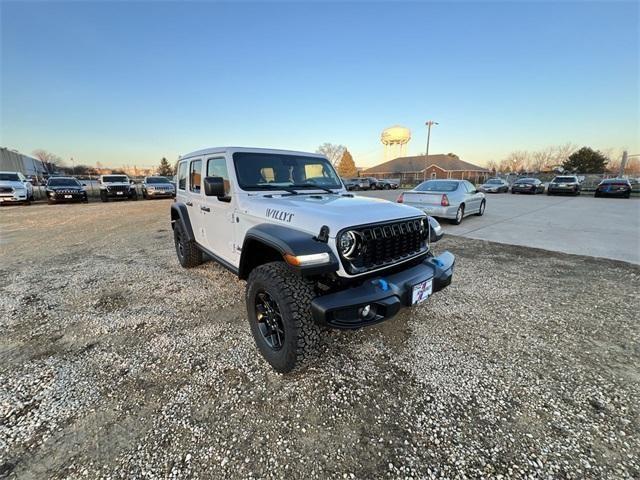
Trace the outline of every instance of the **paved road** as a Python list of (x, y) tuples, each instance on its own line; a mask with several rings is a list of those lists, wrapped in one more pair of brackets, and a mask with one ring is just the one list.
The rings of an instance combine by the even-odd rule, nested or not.
[[(620, 260), (640, 264), (640, 199), (596, 199), (588, 196), (566, 197), (539, 195), (534, 196), (526, 195), (495, 194), (487, 196), (487, 207), (484, 217), (468, 216), (458, 227), (442, 220), (446, 233), (503, 243), (540, 248), (554, 251)], [(360, 194), (395, 200), (399, 191), (378, 191), (374, 192), (359, 192)]]

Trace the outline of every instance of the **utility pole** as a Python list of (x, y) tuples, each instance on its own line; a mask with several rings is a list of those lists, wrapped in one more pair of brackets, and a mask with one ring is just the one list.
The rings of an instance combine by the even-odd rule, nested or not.
[(438, 122), (437, 122), (430, 120), (424, 123), (427, 126), (428, 132), (426, 147), (425, 163), (425, 167), (423, 173), (423, 181), (426, 180), (426, 171), (429, 165), (428, 164), (429, 147), (430, 141), (430, 137), (431, 127), (434, 125), (438, 125)]

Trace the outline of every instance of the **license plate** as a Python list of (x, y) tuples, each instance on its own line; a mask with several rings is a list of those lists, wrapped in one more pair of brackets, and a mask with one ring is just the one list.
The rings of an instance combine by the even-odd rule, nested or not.
[(432, 292), (432, 279), (428, 279), (418, 284), (413, 287), (412, 298), (412, 304), (414, 305), (422, 302), (428, 299), (429, 296)]
[(560, 187), (564, 188), (568, 186), (565, 184), (560, 184), (559, 187)]
[(64, 198), (67, 199), (71, 199), (72, 197), (72, 195), (64, 195)]
[(123, 192), (119, 191), (115, 193), (118, 195), (123, 195)]

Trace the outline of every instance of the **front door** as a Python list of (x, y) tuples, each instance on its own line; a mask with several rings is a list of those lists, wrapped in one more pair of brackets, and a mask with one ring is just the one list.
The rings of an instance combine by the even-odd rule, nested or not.
[(466, 191), (465, 198), (465, 204), (467, 205), (466, 212), (470, 213), (479, 211), (480, 205), (482, 199), (482, 195), (478, 193), (474, 185), (464, 179), (463, 184)]
[(239, 265), (239, 252), (235, 247), (234, 224), (235, 218), (234, 213), (235, 199), (232, 197), (226, 160), (224, 155), (205, 157), (205, 177), (222, 177), (225, 185), (225, 197), (219, 197), (203, 196), (203, 203), (201, 211), (208, 248), (217, 256), (236, 267)]

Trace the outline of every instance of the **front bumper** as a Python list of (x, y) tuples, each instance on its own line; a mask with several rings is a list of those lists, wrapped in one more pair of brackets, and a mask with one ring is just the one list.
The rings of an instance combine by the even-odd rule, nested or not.
[(174, 190), (146, 190), (146, 195), (150, 197), (175, 197), (176, 193)]
[(0, 194), (0, 203), (11, 203), (28, 202), (29, 193), (25, 190), (19, 190), (12, 193), (6, 193)]
[(136, 195), (136, 191), (134, 189), (124, 190), (111, 190), (107, 189), (102, 191), (106, 192), (106, 196), (109, 198), (131, 198)]
[(579, 192), (579, 187), (574, 185), (572, 186), (567, 186), (563, 187), (559, 186), (548, 186), (547, 191), (550, 193), (575, 193)]
[[(359, 286), (347, 289), (315, 298), (311, 303), (312, 314), (315, 321), (319, 324), (339, 329), (354, 329), (381, 322), (393, 317), (401, 308), (412, 305), (413, 287), (431, 278), (434, 293), (446, 287), (451, 283), (455, 261), (454, 255), (447, 251), (437, 257), (429, 257), (418, 265), (388, 276), (380, 276), (368, 279)], [(363, 308), (370, 305), (370, 314), (364, 318), (361, 314)]]
[(87, 193), (84, 191), (75, 191), (71, 192), (67, 191), (68, 192), (47, 192), (47, 197), (52, 201), (60, 202), (87, 201)]

